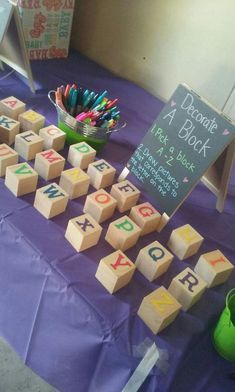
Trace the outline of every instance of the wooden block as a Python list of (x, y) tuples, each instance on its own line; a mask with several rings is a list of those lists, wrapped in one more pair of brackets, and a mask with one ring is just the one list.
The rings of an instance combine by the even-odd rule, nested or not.
[(59, 186), (55, 183), (51, 183), (41, 188), (37, 189), (34, 202), (34, 206), (45, 218), (49, 219), (64, 212), (67, 206), (68, 200), (68, 194)]
[(173, 255), (160, 243), (157, 241), (152, 242), (152, 243), (141, 249), (137, 257), (135, 264), (138, 270), (151, 282), (163, 274), (167, 271), (173, 259)]
[(44, 127), (45, 121), (45, 117), (39, 113), (38, 113), (33, 110), (29, 110), (25, 112), (21, 114), (20, 114), (18, 118), (20, 122), (20, 127), (22, 131), (33, 131), (37, 133), (38, 133), (39, 130)]
[(7, 116), (15, 120), (18, 120), (18, 116), (25, 111), (26, 105), (21, 101), (13, 96), (10, 96), (0, 101), (0, 112), (1, 116), (2, 114)]
[(0, 118), (0, 141), (9, 145), (11, 145), (14, 143), (15, 137), (19, 132), (20, 128), (20, 123), (16, 120), (14, 120), (4, 115), (1, 115)]
[(170, 238), (167, 245), (170, 249), (179, 259), (183, 260), (197, 253), (204, 240), (204, 239), (193, 227), (188, 224), (180, 227), (172, 231)]
[(135, 206), (131, 208), (130, 217), (141, 229), (141, 236), (145, 235), (157, 230), (157, 228), (160, 222), (161, 216), (159, 212), (158, 212), (150, 203), (146, 202)]
[(91, 184), (96, 190), (110, 186), (113, 183), (116, 171), (116, 169), (103, 159), (102, 159), (89, 164), (88, 168), (87, 173), (90, 177), (91, 181)]
[(82, 251), (95, 245), (98, 243), (102, 231), (102, 227), (88, 214), (84, 214), (69, 220), (65, 235), (65, 237), (75, 249), (78, 252)]
[(195, 272), (207, 283), (207, 287), (213, 287), (221, 284), (228, 280), (231, 273), (234, 268), (233, 264), (228, 260), (220, 250), (215, 250), (201, 255), (194, 269)]
[(207, 286), (205, 281), (198, 275), (194, 271), (189, 268), (187, 268), (172, 279), (171, 283), (168, 289), (171, 294), (177, 299), (182, 306), (183, 310), (187, 310), (195, 304), (201, 297), (205, 290)]
[(121, 182), (113, 185), (110, 193), (117, 201), (117, 207), (120, 213), (128, 210), (134, 206), (135, 206), (138, 201), (140, 195), (140, 191), (129, 181), (125, 180)]
[(43, 147), (45, 150), (50, 149), (54, 149), (55, 151), (59, 151), (63, 149), (65, 144), (66, 134), (61, 130), (57, 127), (53, 125), (50, 125), (39, 130), (39, 136), (43, 138)]
[(63, 171), (61, 174), (59, 185), (68, 193), (69, 197), (69, 199), (74, 199), (86, 194), (87, 194), (90, 182), (90, 178), (89, 177), (84, 171), (79, 168), (74, 168)]
[(9, 166), (14, 165), (18, 163), (18, 153), (7, 145), (8, 144), (0, 144), (0, 177), (4, 176), (6, 172), (6, 168)]
[(96, 150), (94, 149), (85, 142), (79, 142), (81, 143), (77, 143), (70, 146), (67, 160), (71, 165), (75, 167), (79, 167), (82, 169), (86, 169), (90, 163), (94, 161), (96, 154)]
[(122, 216), (122, 217), (110, 223), (105, 238), (108, 243), (115, 249), (120, 249), (124, 251), (129, 248), (135, 245), (139, 238), (141, 230), (128, 216)]
[(24, 163), (17, 164), (12, 166), (8, 166), (6, 169), (5, 185), (8, 187), (15, 196), (21, 196), (35, 191), (37, 186), (38, 178), (38, 174), (28, 163), (24, 162)]
[(119, 250), (101, 259), (95, 276), (100, 282), (107, 290), (111, 294), (115, 292), (129, 283), (133, 276), (135, 270), (135, 266), (133, 263), (122, 251)]
[(14, 148), (19, 154), (22, 157), (26, 160), (30, 160), (34, 159), (37, 153), (42, 151), (43, 149), (43, 139), (34, 132), (32, 131), (26, 131), (16, 135)]
[(174, 321), (180, 310), (181, 306), (179, 302), (170, 294), (168, 290), (162, 286), (157, 289), (148, 295), (144, 297), (144, 298), (137, 313), (138, 315), (151, 330), (155, 334), (161, 331)]
[(65, 163), (65, 159), (62, 156), (52, 149), (51, 149), (36, 154), (34, 168), (38, 173), (40, 176), (46, 180), (50, 180), (55, 178), (61, 175), (62, 170), (63, 171)]
[(98, 222), (100, 223), (112, 217), (113, 213), (114, 213), (117, 203), (117, 201), (108, 193), (103, 189), (101, 189), (87, 196), (83, 211), (83, 212), (88, 213)]

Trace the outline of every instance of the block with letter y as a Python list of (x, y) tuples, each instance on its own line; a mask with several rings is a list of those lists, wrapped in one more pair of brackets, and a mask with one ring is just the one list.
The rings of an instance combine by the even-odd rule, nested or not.
[(49, 219), (65, 211), (68, 201), (68, 194), (59, 186), (55, 183), (51, 183), (41, 188), (37, 189), (34, 202), (34, 206), (45, 218)]
[(12, 166), (8, 166), (6, 169), (5, 185), (8, 187), (15, 196), (21, 196), (25, 194), (33, 192), (36, 190), (38, 179), (38, 173), (27, 163), (21, 163)]

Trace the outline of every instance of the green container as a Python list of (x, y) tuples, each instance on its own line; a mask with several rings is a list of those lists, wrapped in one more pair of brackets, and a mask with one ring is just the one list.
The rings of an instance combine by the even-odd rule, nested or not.
[(213, 335), (213, 339), (214, 345), (219, 354), (227, 360), (235, 362), (235, 287), (227, 294), (226, 301), (226, 306), (222, 313), (216, 326)]

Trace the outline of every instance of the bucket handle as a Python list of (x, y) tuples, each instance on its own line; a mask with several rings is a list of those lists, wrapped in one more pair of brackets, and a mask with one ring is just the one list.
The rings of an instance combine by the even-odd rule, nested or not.
[(229, 306), (229, 301), (234, 295), (235, 297), (235, 288), (234, 288), (232, 289), (228, 292), (228, 293), (226, 297), (226, 307), (230, 315), (229, 326), (232, 324), (231, 317), (231, 312)]

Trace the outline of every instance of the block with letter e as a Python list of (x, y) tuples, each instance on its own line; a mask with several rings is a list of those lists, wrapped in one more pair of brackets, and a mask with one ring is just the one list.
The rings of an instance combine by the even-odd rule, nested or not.
[(10, 96), (0, 101), (0, 112), (1, 116), (2, 114), (7, 116), (15, 120), (18, 120), (18, 116), (25, 111), (25, 107), (26, 107), (25, 103), (21, 101), (13, 96)]
[(233, 264), (228, 260), (220, 250), (215, 250), (201, 255), (194, 269), (197, 274), (202, 277), (207, 284), (207, 287), (213, 287), (221, 284), (228, 280), (234, 268)]
[(173, 322), (178, 314), (181, 308), (180, 303), (170, 294), (168, 290), (162, 286), (157, 289), (148, 295), (144, 297), (144, 298), (137, 313), (138, 315), (151, 330), (155, 334), (161, 331)]
[(0, 177), (4, 176), (5, 175), (7, 166), (9, 166), (14, 165), (18, 163), (18, 153), (6, 144), (0, 144)]
[(113, 183), (116, 171), (116, 169), (103, 159), (102, 159), (89, 164), (87, 172), (91, 179), (91, 184), (96, 190), (110, 186)]
[(84, 214), (69, 220), (65, 235), (65, 237), (75, 249), (78, 252), (82, 251), (96, 245), (98, 242), (102, 231), (102, 227), (88, 214)]
[(89, 145), (85, 142), (79, 142), (81, 143), (77, 143), (70, 146), (67, 160), (71, 165), (75, 167), (79, 167), (82, 169), (86, 169), (90, 163), (94, 161), (96, 154), (96, 150), (94, 149)]
[(122, 216), (122, 217), (110, 223), (106, 234), (105, 239), (114, 249), (120, 249), (124, 251), (129, 248), (135, 245), (139, 238), (141, 230), (128, 216)]
[(188, 224), (179, 227), (172, 231), (171, 235), (167, 244), (169, 248), (179, 259), (183, 260), (197, 253), (204, 240), (204, 239), (193, 227)]
[(35, 191), (37, 186), (38, 178), (38, 173), (27, 163), (22, 163), (11, 166), (7, 166), (6, 170), (5, 185), (9, 188), (14, 195), (18, 197)]
[(113, 214), (115, 210), (117, 202), (112, 196), (103, 189), (101, 189), (89, 195), (88, 195), (86, 199), (83, 211), (90, 214), (96, 221), (100, 223), (112, 217)]
[(187, 311), (191, 307), (199, 300), (206, 289), (207, 286), (205, 281), (197, 274), (188, 267), (179, 274), (173, 278), (169, 287), (168, 290), (179, 302), (182, 306), (183, 310)]
[(45, 117), (39, 113), (33, 110), (28, 110), (23, 113), (20, 114), (18, 118), (20, 123), (20, 127), (22, 131), (33, 131), (37, 133), (38, 133), (39, 130), (44, 127), (45, 121)]
[(34, 168), (38, 173), (40, 176), (46, 180), (50, 180), (60, 176), (62, 171), (63, 171), (65, 163), (65, 159), (62, 156), (52, 149), (51, 149), (36, 154)]
[(26, 160), (30, 160), (34, 159), (37, 153), (42, 151), (43, 149), (43, 139), (34, 132), (32, 131), (28, 131), (20, 133), (15, 137), (15, 143), (14, 148), (19, 154), (22, 157)]
[(76, 168), (69, 169), (62, 172), (61, 175), (59, 184), (68, 194), (70, 199), (74, 199), (86, 194), (87, 194), (89, 188), (90, 180), (89, 176), (82, 170), (80, 168), (76, 167)]
[(95, 276), (100, 282), (107, 290), (111, 294), (115, 292), (128, 284), (132, 278), (135, 270), (135, 266), (131, 260), (120, 250), (119, 250), (101, 259)]
[(140, 195), (140, 191), (129, 181), (127, 180), (122, 181), (122, 182), (114, 184), (111, 189), (111, 194), (117, 201), (117, 207), (119, 211), (120, 212), (124, 212), (128, 210), (134, 206), (138, 201)]
[(19, 132), (20, 128), (20, 123), (16, 120), (14, 120), (4, 115), (1, 115), (0, 118), (0, 142), (5, 143), (9, 145), (12, 145), (14, 142), (16, 136)]
[(43, 140), (43, 147), (45, 150), (52, 149), (56, 151), (59, 151), (63, 149), (65, 144), (66, 134), (61, 130), (57, 127), (53, 125), (52, 125), (39, 129), (39, 135)]
[(131, 208), (130, 217), (141, 229), (141, 236), (145, 235), (157, 230), (157, 228), (160, 222), (161, 216), (159, 212), (158, 212), (150, 203), (146, 202), (135, 206)]
[(37, 189), (34, 202), (34, 206), (45, 218), (49, 219), (64, 212), (67, 206), (68, 200), (68, 194), (59, 186), (55, 183), (51, 183), (41, 188)]

